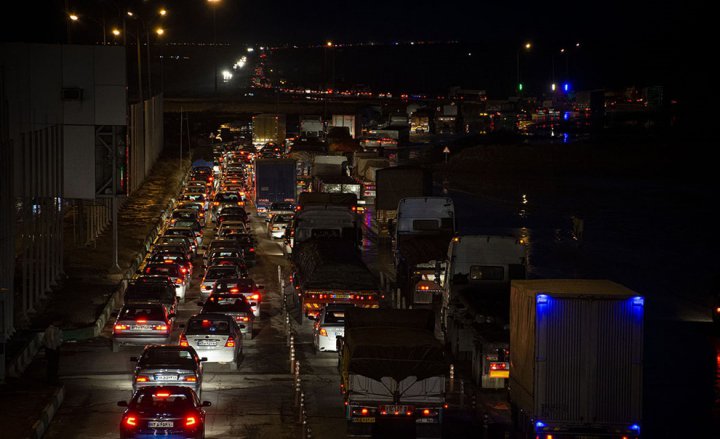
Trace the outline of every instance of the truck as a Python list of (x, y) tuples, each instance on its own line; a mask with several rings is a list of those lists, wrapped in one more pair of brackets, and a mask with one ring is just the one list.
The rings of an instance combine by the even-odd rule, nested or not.
[(366, 205), (373, 204), (375, 200), (376, 192), (376, 171), (390, 166), (389, 160), (379, 157), (375, 152), (358, 152), (353, 155), (353, 163), (351, 175), (355, 180), (362, 185), (361, 192), (361, 198)]
[(361, 243), (361, 232), (357, 224), (356, 205), (357, 200), (354, 194), (338, 193), (304, 192), (300, 194), (294, 218), (286, 229), (286, 235), (284, 239), (283, 250), (286, 256), (293, 256), (295, 245), (316, 237), (335, 238), (340, 238), (351, 241), (357, 246)]
[(618, 438), (639, 439), (641, 431), (643, 364), (644, 297), (625, 287), (609, 280), (547, 279), (513, 281), (511, 287), (510, 308), (510, 358), (511, 362), (509, 396), (514, 429), (521, 434), (542, 439), (563, 438)]
[(342, 175), (347, 175), (347, 171), (346, 173), (348, 158), (342, 155), (314, 155), (312, 163), (311, 175), (314, 177), (321, 176), (338, 177)]
[(378, 237), (385, 239), (390, 238), (390, 230), (395, 220), (400, 199), (411, 197), (422, 197), (430, 195), (432, 190), (431, 174), (419, 167), (407, 166), (397, 166), (376, 170), (375, 224), (376, 223)]
[(455, 213), (453, 199), (446, 197), (411, 197), (401, 199), (397, 208), (397, 217), (393, 237), (393, 251), (396, 274), (396, 284), (402, 299), (401, 306), (415, 308), (424, 307), (432, 309), (441, 303), (443, 279), (447, 251), (449, 243), (455, 232)]
[(363, 213), (365, 209), (365, 201), (360, 199), (362, 186), (349, 176), (345, 175), (340, 176), (332, 177), (316, 177), (314, 181), (314, 189), (316, 192), (327, 193), (342, 193), (355, 194), (357, 201), (357, 213)]
[(354, 436), (369, 436), (373, 434), (374, 425), (384, 422), (405, 422), (415, 424), (415, 438), (441, 437), (442, 424), (446, 402), (445, 391), (446, 375), (449, 369), (442, 344), (433, 335), (433, 313), (428, 310), (367, 309), (354, 308), (346, 311), (344, 336), (338, 341), (339, 368), (347, 425), (347, 434)]
[(441, 328), (447, 345), (458, 363), (469, 368), (474, 382), (481, 388), (505, 388), (510, 371), (509, 355), (510, 343), (508, 326), (509, 318), (510, 282), (516, 279), (524, 279), (526, 275), (526, 249), (521, 240), (513, 236), (487, 235), (464, 235), (453, 237), (448, 246), (440, 315)]
[(309, 319), (314, 320), (327, 303), (346, 303), (365, 308), (378, 308), (381, 296), (375, 277), (363, 262), (354, 240), (333, 235), (316, 234), (311, 238), (297, 243), (292, 257), (295, 269), (292, 276), (292, 284), (301, 303), (302, 312)]
[(321, 116), (317, 115), (301, 115), (300, 118), (300, 135), (304, 137), (311, 138), (322, 139), (325, 134), (324, 125)]
[(347, 127), (349, 131), (350, 136), (354, 139), (356, 136), (356, 119), (355, 115), (337, 115), (335, 114), (332, 116), (331, 127)]
[(286, 135), (286, 124), (285, 115), (277, 114), (259, 114), (253, 116), (252, 121), (253, 144), (259, 149), (268, 143), (284, 144)]
[(265, 216), (271, 204), (277, 202), (283, 202), (296, 203), (297, 199), (296, 192), (296, 162), (292, 159), (257, 159), (255, 162), (255, 203), (258, 216)]

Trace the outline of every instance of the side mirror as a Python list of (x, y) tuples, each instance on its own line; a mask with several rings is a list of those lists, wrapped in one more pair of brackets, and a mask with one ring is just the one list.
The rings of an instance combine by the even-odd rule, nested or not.
[(212, 405), (210, 401), (203, 401), (202, 404), (203, 407), (210, 407)]
[(130, 361), (133, 362), (138, 362), (138, 357), (134, 356), (132, 356), (131, 358), (130, 356)]
[(201, 357), (200, 360), (202, 362), (206, 362), (208, 361), (207, 357)]
[(127, 401), (118, 401), (117, 404), (117, 406), (122, 407), (127, 407), (128, 405)]

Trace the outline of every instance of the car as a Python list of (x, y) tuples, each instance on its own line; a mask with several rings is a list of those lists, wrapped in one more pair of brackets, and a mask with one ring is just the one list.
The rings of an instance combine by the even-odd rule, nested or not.
[(165, 275), (141, 275), (129, 283), (124, 295), (124, 304), (138, 304), (155, 303), (162, 304), (166, 309), (168, 313), (172, 314), (176, 312), (178, 301), (178, 297), (176, 292), (177, 286), (169, 276)]
[(240, 255), (242, 255), (242, 248), (235, 240), (229, 239), (214, 239), (207, 248), (206, 246), (203, 256), (203, 265), (207, 267), (209, 265), (208, 262), (209, 256), (217, 250), (221, 249), (225, 249), (227, 251), (235, 251), (240, 252)]
[(320, 312), (313, 326), (313, 347), (316, 352), (337, 351), (337, 337), (343, 337), (345, 326), (345, 315), (348, 309), (354, 306), (351, 304), (328, 304)]
[(268, 209), (268, 218), (265, 220), (268, 221), (275, 215), (281, 215), (279, 214), (287, 215), (291, 215), (295, 213), (295, 207), (296, 207), (293, 203), (287, 202), (273, 202)]
[(197, 210), (188, 208), (186, 209), (176, 209), (172, 212), (171, 217), (171, 224), (173, 224), (177, 221), (182, 219), (187, 220), (193, 220), (198, 219), (199, 214)]
[(206, 216), (204, 206), (204, 204), (200, 202), (182, 201), (177, 204), (177, 209), (188, 209), (196, 211), (198, 216), (198, 219), (204, 227), (206, 224)]
[(237, 323), (245, 326), (240, 330), (244, 334), (248, 334), (252, 340), (255, 316), (252, 307), (243, 294), (224, 294), (214, 293), (204, 302), (198, 302), (198, 305), (202, 306), (201, 314), (214, 313), (224, 314), (234, 318)]
[(133, 374), (133, 393), (143, 387), (163, 385), (173, 385), (189, 387), (200, 396), (203, 377), (202, 359), (192, 347), (185, 347), (174, 345), (147, 345), (140, 357), (130, 357), (131, 361), (136, 363)]
[(157, 387), (145, 387), (140, 389), (135, 393), (130, 401), (119, 401), (117, 406), (126, 407), (119, 427), (121, 439), (134, 439), (156, 437), (177, 437), (199, 439), (205, 438), (205, 421), (206, 413), (202, 408), (212, 406), (209, 401), (200, 402), (198, 396), (192, 389), (182, 386), (161, 386)]
[(252, 307), (253, 313), (256, 317), (260, 317), (260, 306), (262, 302), (262, 296), (261, 292), (264, 288), (264, 286), (256, 284), (253, 279), (236, 277), (232, 279), (231, 277), (219, 279), (214, 286), (214, 294), (238, 294), (243, 295)]
[(179, 346), (192, 346), (202, 357), (206, 357), (208, 362), (229, 364), (231, 370), (237, 370), (239, 358), (242, 353), (242, 341), (241, 326), (236, 323), (235, 319), (223, 314), (209, 313), (195, 315), (189, 319), (179, 339)]
[(113, 352), (118, 352), (121, 345), (133, 345), (164, 344), (169, 342), (172, 330), (172, 319), (176, 316), (168, 312), (163, 304), (155, 303), (147, 303), (145, 304), (127, 304), (122, 307), (113, 326), (112, 347)]
[(209, 206), (209, 201), (207, 196), (203, 194), (184, 194), (180, 196), (179, 201), (184, 202), (197, 202), (202, 203), (204, 209), (206, 212)]
[(193, 268), (193, 264), (186, 254), (178, 251), (173, 251), (162, 249), (154, 249), (147, 263), (165, 263), (169, 261), (177, 263), (186, 269), (187, 277), (191, 277)]
[(183, 236), (160, 236), (156, 241), (153, 247), (153, 251), (155, 251), (161, 246), (181, 246), (183, 252), (187, 254), (190, 259), (194, 254), (192, 247), (192, 241), (190, 238)]
[(235, 192), (218, 192), (215, 196), (213, 200), (212, 207), (212, 213), (213, 219), (217, 221), (217, 218), (222, 212), (225, 207), (236, 206), (243, 206), (244, 202), (240, 197), (239, 193)]
[(171, 260), (165, 260), (160, 263), (149, 263), (143, 268), (142, 273), (145, 275), (153, 275), (168, 276), (176, 286), (176, 295), (181, 302), (184, 301), (186, 292), (190, 281), (190, 276), (187, 268), (181, 263)]
[(173, 225), (174, 228), (189, 228), (195, 231), (196, 237), (202, 240), (203, 232), (203, 227), (201, 223), (196, 219), (179, 219), (174, 222)]
[(191, 252), (197, 253), (197, 248), (201, 245), (202, 237), (197, 235), (196, 231), (191, 228), (185, 227), (171, 227), (166, 229), (162, 236), (182, 236), (187, 237), (190, 241)]
[(267, 226), (267, 233), (269, 238), (274, 239), (279, 239), (284, 237), (287, 228), (292, 220), (292, 216), (290, 215), (279, 214), (273, 216)]
[(218, 256), (209, 261), (211, 266), (233, 266), (237, 267), (240, 271), (242, 276), (240, 277), (245, 277), (247, 274), (247, 268), (244, 260), (241, 256), (239, 257), (227, 257)]
[(207, 298), (214, 290), (214, 284), (219, 279), (227, 277), (241, 277), (241, 272), (239, 267), (231, 265), (225, 265), (221, 266), (209, 266), (201, 282), (200, 288), (200, 292), (202, 300), (207, 300)]

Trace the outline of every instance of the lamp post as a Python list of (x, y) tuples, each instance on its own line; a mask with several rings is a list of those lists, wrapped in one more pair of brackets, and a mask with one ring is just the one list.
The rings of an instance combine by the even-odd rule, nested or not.
[(214, 71), (214, 91), (217, 95), (218, 89), (218, 68), (217, 53), (216, 14), (217, 5), (220, 3), (220, 0), (207, 0), (211, 7), (212, 11), (213, 33)]
[(522, 47), (517, 50), (516, 55), (516, 85), (517, 89), (516, 90), (518, 93), (522, 91), (523, 87), (521, 82), (520, 65), (520, 54), (523, 49), (528, 51), (532, 48), (532, 44), (530, 42), (526, 42)]

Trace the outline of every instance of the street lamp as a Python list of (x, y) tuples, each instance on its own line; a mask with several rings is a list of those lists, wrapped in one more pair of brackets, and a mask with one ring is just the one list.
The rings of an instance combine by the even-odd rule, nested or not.
[(217, 52), (216, 23), (216, 12), (217, 6), (222, 0), (206, 0), (211, 5), (212, 9), (213, 25), (213, 41), (214, 63), (214, 90), (216, 94), (218, 90), (218, 69), (217, 56)]
[(167, 14), (167, 10), (163, 8), (159, 10), (159, 14), (162, 16), (165, 16)]
[(162, 36), (164, 33), (165, 32), (163, 28), (159, 27), (157, 28), (156, 28), (155, 32), (158, 36)]
[(517, 50), (516, 55), (516, 77), (517, 91), (520, 92), (524, 89), (521, 82), (520, 67), (520, 56), (521, 50), (524, 49), (528, 52), (532, 47), (532, 42), (526, 42), (522, 47), (522, 48)]
[(120, 36), (121, 35), (121, 31), (119, 29), (115, 28), (114, 27), (111, 31), (112, 34), (116, 37)]
[(77, 21), (79, 20), (79, 16), (73, 13), (69, 14), (69, 19), (72, 21)]

